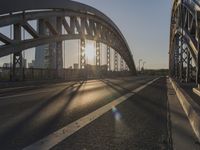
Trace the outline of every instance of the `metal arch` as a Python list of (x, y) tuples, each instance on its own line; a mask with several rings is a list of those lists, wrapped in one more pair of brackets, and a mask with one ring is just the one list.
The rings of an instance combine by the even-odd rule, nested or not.
[[(96, 9), (86, 5), (77, 2), (62, 0), (52, 1), (46, 0), (42, 0), (38, 3), (34, 1), (30, 0), (23, 0), (15, 1), (9, 0), (2, 3), (0, 1), (0, 27), (13, 24), (18, 23), (29, 32), (33, 39), (29, 40), (19, 41), (17, 42), (8, 38), (4, 35), (0, 33), (0, 40), (6, 44), (0, 47), (0, 57), (16, 52), (19, 52), (25, 49), (52, 42), (61, 42), (62, 40), (75, 39), (81, 39), (81, 38), (97, 40), (106, 44), (108, 44), (120, 54), (126, 62), (130, 70), (134, 73), (136, 73), (135, 65), (132, 56), (130, 49), (124, 37), (116, 25), (105, 15)], [(42, 36), (34, 30), (28, 22), (28, 21), (33, 20), (37, 20), (40, 19), (44, 19), (47, 27), (52, 33), (53, 36)], [(54, 29), (48, 19), (50, 16), (55, 18), (62, 17), (62, 24), (65, 28), (68, 34), (67, 35), (59, 34), (55, 28)], [(75, 22), (70, 22), (70, 25), (65, 19), (65, 17), (70, 17), (70, 19), (74, 19)], [(99, 35), (96, 33), (98, 24), (101, 28), (101, 30)], [(77, 18), (81, 18), (81, 24), (78, 23)], [(78, 34), (74, 32), (75, 29), (78, 30)], [(12, 13), (11, 15), (7, 13)], [(15, 48), (13, 51), (13, 46)], [(9, 4), (12, 3), (12, 5)]]
[(189, 82), (192, 76), (192, 70), (193, 68), (191, 64), (192, 60), (192, 58), (195, 64), (196, 70), (196, 80), (197, 84), (200, 84), (200, 53), (199, 49), (200, 43), (199, 27), (200, 19), (200, 5), (194, 0), (175, 0), (173, 6), (171, 18), (170, 41), (169, 59), (170, 75), (182, 81), (186, 80), (184, 81)]

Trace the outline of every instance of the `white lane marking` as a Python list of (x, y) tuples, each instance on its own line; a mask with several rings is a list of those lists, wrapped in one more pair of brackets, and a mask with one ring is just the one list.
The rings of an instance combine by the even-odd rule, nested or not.
[(87, 125), (101, 116), (110, 110), (114, 107), (118, 105), (126, 100), (137, 93), (145, 88), (160, 78), (157, 78), (136, 89), (131, 92), (124, 95), (116, 99), (104, 106), (79, 119), (58, 130), (54, 132), (46, 137), (27, 147), (26, 147), (22, 150), (48, 150), (62, 141), (79, 130)]

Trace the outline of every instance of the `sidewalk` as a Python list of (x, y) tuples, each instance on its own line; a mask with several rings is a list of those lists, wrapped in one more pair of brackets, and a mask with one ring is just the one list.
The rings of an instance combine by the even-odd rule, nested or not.
[(174, 150), (198, 150), (200, 149), (200, 145), (198, 144), (198, 140), (186, 115), (181, 104), (176, 95), (176, 93), (173, 88), (169, 80), (168, 80), (167, 84), (168, 88), (168, 94), (169, 112), (170, 112), (169, 114), (171, 122), (171, 134), (172, 139), (173, 147)]

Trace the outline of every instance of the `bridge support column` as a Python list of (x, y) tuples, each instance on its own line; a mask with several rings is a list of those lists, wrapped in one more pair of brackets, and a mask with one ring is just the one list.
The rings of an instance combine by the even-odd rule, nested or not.
[[(13, 80), (23, 80), (23, 63), (22, 52), (17, 52), (19, 53), (14, 53), (13, 58)], [(20, 41), (21, 39), (21, 26), (19, 24), (15, 24), (14, 27), (14, 38), (16, 41)]]
[(100, 46), (100, 42), (98, 41), (96, 41), (96, 66), (100, 67), (98, 66), (102, 65), (100, 64), (101, 58), (100, 57), (101, 53)]
[(184, 72), (183, 68), (183, 64), (184, 62), (183, 57), (184, 53), (183, 44), (183, 39), (182, 36), (180, 40), (182, 41), (178, 44), (180, 44), (179, 47), (179, 78), (181, 82), (182, 82), (184, 78), (183, 73), (184, 75), (183, 70)]
[(179, 70), (180, 72), (179, 67), (179, 62), (180, 64), (179, 57), (179, 48), (180, 50), (179, 41), (179, 37), (174, 38), (177, 40), (175, 41), (176, 43), (174, 47), (174, 57), (173, 55), (174, 59), (174, 77), (178, 79), (179, 77)]
[(118, 71), (118, 54), (115, 50), (114, 55), (114, 71)]
[(81, 39), (80, 46), (80, 69), (85, 69), (86, 65), (85, 67), (86, 64), (85, 53), (85, 47), (86, 43), (85, 45), (85, 39)]
[(176, 45), (175, 44), (170, 47), (169, 56), (169, 65), (170, 77), (175, 77), (176, 75), (176, 58), (175, 60), (176, 56), (175, 53), (176, 55)]
[(190, 55), (189, 49), (187, 47), (187, 63), (186, 76), (186, 81), (187, 83), (190, 82), (192, 74), (192, 68), (191, 61), (192, 59)]
[[(62, 45), (62, 41), (58, 41), (60, 42), (56, 42), (56, 66), (58, 78), (59, 76), (60, 78), (62, 74), (61, 70), (63, 69), (63, 62), (62, 51), (63, 47)], [(62, 34), (62, 19), (61, 17), (57, 17), (56, 20), (56, 24), (57, 30), (60, 35)]]
[(110, 46), (107, 46), (107, 71), (110, 71), (111, 70), (110, 57)]
[(200, 87), (200, 53), (198, 50), (197, 59), (196, 72), (196, 84), (197, 82), (199, 89)]

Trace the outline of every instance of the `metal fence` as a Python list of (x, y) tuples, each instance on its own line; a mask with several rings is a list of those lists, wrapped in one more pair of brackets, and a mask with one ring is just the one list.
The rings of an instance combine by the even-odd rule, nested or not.
[[(28, 68), (24, 68), (20, 71), (22, 71), (22, 76), (20, 79), (24, 81), (44, 80), (53, 80), (57, 79), (68, 80), (68, 81), (73, 80), (78, 80), (93, 79), (97, 78), (114, 77), (118, 77), (127, 76), (131, 75), (131, 72), (127, 71), (116, 72), (114, 71), (107, 71), (99, 69), (95, 70), (79, 69), (63, 69), (59, 70), (55, 69), (46, 69)], [(12, 68), (0, 68), (0, 81), (11, 81), (16, 80), (13, 76), (13, 72)]]

